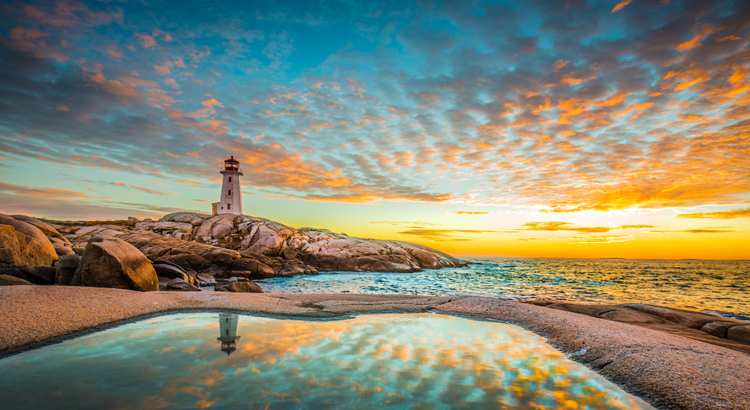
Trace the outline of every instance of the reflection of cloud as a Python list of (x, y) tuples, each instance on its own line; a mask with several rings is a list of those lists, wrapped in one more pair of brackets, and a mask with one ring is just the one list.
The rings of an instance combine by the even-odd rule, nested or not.
[(717, 219), (726, 219), (745, 218), (750, 217), (750, 208), (742, 208), (733, 210), (703, 213), (699, 213), (681, 214), (677, 215), (678, 218), (694, 218)]

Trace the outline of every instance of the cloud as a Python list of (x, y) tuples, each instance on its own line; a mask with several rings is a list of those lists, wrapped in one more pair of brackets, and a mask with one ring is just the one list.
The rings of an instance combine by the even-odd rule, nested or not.
[(703, 229), (698, 229), (676, 230), (654, 230), (649, 232), (658, 233), (693, 233), (697, 234), (708, 233), (724, 233), (737, 232), (733, 230), (720, 229), (710, 228), (701, 228)]
[(703, 213), (698, 213), (680, 214), (676, 216), (679, 218), (691, 218), (714, 219), (725, 219), (746, 218), (750, 217), (750, 208), (741, 208), (727, 211), (723, 211)]
[(166, 192), (159, 190), (155, 190), (139, 186), (132, 184), (128, 184), (121, 182), (108, 182), (109, 185), (120, 187), (125, 187), (138, 190), (150, 194), (164, 196), (170, 196), (179, 195), (175, 192)]
[(210, 107), (215, 106), (224, 107), (224, 105), (223, 105), (216, 100), (215, 98), (211, 98), (211, 99), (203, 101), (201, 104), (206, 107)]
[(611, 13), (614, 13), (622, 9), (633, 1), (634, 0), (624, 0), (619, 3), (612, 9)]
[(602, 233), (609, 232), (613, 228), (601, 227), (577, 227), (570, 223), (557, 221), (550, 221), (548, 222), (531, 222), (523, 224), (526, 228), (518, 230), (537, 231), (573, 231), (581, 233)]
[(0, 190), (6, 194), (13, 194), (27, 197), (40, 198), (55, 198), (60, 199), (83, 198), (91, 198), (90, 196), (82, 192), (72, 191), (63, 189), (46, 187), (44, 188), (31, 187), (27, 185), (16, 185), (0, 181)]
[(460, 215), (485, 215), (490, 214), (490, 212), (472, 211), (457, 211), (459, 212), (455, 212), (455, 214)]
[(601, 236), (597, 236), (575, 237), (561, 237), (557, 239), (563, 239), (568, 242), (575, 243), (608, 243), (625, 242), (634, 238), (628, 235), (605, 235)]
[(157, 44), (155, 40), (152, 36), (145, 34), (136, 33), (135, 36), (136, 37), (140, 39), (144, 48), (151, 48), (156, 46)]
[(435, 241), (470, 241), (473, 239), (458, 237), (452, 234), (461, 233), (477, 234), (482, 233), (497, 233), (501, 231), (487, 230), (462, 230), (440, 229), (416, 228), (404, 230), (396, 233), (400, 234), (417, 236), (424, 239)]
[(113, 59), (119, 61), (122, 59), (123, 55), (122, 51), (116, 46), (112, 45), (107, 47), (107, 54)]
[[(747, 65), (746, 2), (715, 1), (699, 15), (684, 13), (700, 4), (690, 1), (656, 5), (645, 2), (595, 3), (560, 2), (532, 3), (523, 8), (472, 2), (449, 2), (438, 8), (424, 1), (393, 4), (377, 19), (369, 4), (352, 2), (333, 10), (317, 3), (290, 11), (256, 2), (245, 8), (164, 10), (157, 4), (89, 2), (84, 8), (52, 4), (8, 5), (4, 13), (0, 51), (1, 153), (15, 158), (83, 169), (203, 181), (228, 153), (242, 156), (248, 190), (263, 189), (275, 196), (313, 200), (361, 202), (388, 201), (450, 202), (455, 207), (498, 202), (562, 213), (588, 210), (655, 209), (743, 203), (750, 192), (745, 163), (750, 151), (750, 79)], [(325, 34), (345, 21), (357, 31)], [(315, 28), (303, 42), (295, 25)], [(556, 230), (613, 229), (564, 225)], [(598, 36), (590, 37), (581, 27), (595, 28)], [(262, 144), (245, 143), (263, 134)]]
[(523, 224), (526, 228), (522, 229), (518, 229), (518, 231), (572, 231), (580, 233), (605, 233), (614, 230), (627, 230), (640, 229), (657, 228), (653, 225), (623, 225), (616, 227), (579, 227), (567, 222), (555, 221), (550, 221), (546, 222), (531, 222)]
[(438, 226), (441, 224), (435, 223), (422, 222), (416, 221), (418, 222), (410, 221), (373, 221), (369, 223), (372, 224), (384, 224), (396, 226), (405, 225), (428, 226)]

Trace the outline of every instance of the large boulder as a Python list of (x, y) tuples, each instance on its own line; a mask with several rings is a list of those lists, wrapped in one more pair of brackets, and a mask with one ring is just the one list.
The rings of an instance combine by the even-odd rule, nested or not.
[[(57, 255), (48, 240), (44, 237), (45, 240), (52, 250), (51, 254), (41, 241), (34, 237), (25, 236), (22, 232), (17, 231), (14, 225), (4, 223), (5, 218), (0, 215), (0, 262), (12, 265), (41, 266), (50, 266), (53, 261), (57, 259)], [(32, 226), (27, 224), (29, 228), (37, 229)]]
[(264, 293), (260, 286), (255, 283), (251, 281), (239, 281), (237, 282), (232, 282), (219, 287), (215, 288), (216, 291), (236, 292), (245, 293)]
[(46, 251), (52, 258), (53, 262), (58, 259), (57, 253), (56, 253), (52, 244), (44, 233), (37, 227), (29, 223), (21, 221), (7, 215), (0, 214), (0, 224), (10, 225), (18, 232), (22, 233), (27, 238), (27, 242), (31, 240), (36, 240)]
[(149, 260), (136, 248), (123, 240), (115, 238), (102, 238), (98, 237), (91, 240), (86, 247), (82, 260), (73, 280), (73, 284), (79, 283), (83, 286), (117, 288), (144, 291), (155, 291), (159, 290), (157, 274)]

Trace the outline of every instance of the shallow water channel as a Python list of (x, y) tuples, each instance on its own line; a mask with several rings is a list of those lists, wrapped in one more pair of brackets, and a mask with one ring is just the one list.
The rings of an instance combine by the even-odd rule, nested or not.
[(346, 320), (320, 321), (269, 318), (222, 313), (193, 313), (162, 316), (123, 325), (0, 360), (0, 401), (3, 409), (164, 409), (208, 408), (230, 409), (422, 408), (427, 409), (481, 408), (556, 409), (649, 409), (653, 408), (550, 346), (540, 337), (513, 325), (426, 313), (365, 315)]

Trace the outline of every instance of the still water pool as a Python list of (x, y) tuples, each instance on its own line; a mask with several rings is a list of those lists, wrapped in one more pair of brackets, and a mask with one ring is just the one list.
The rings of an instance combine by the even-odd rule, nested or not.
[(551, 409), (649, 409), (653, 408), (548, 345), (542, 338), (512, 325), (431, 314), (405, 314), (367, 315), (340, 321), (313, 321), (266, 318), (232, 314), (200, 313), (168, 315), (127, 324), (0, 360), (0, 401), (3, 409), (205, 409), (318, 409), (339, 408), (480, 409), (484, 408)]

